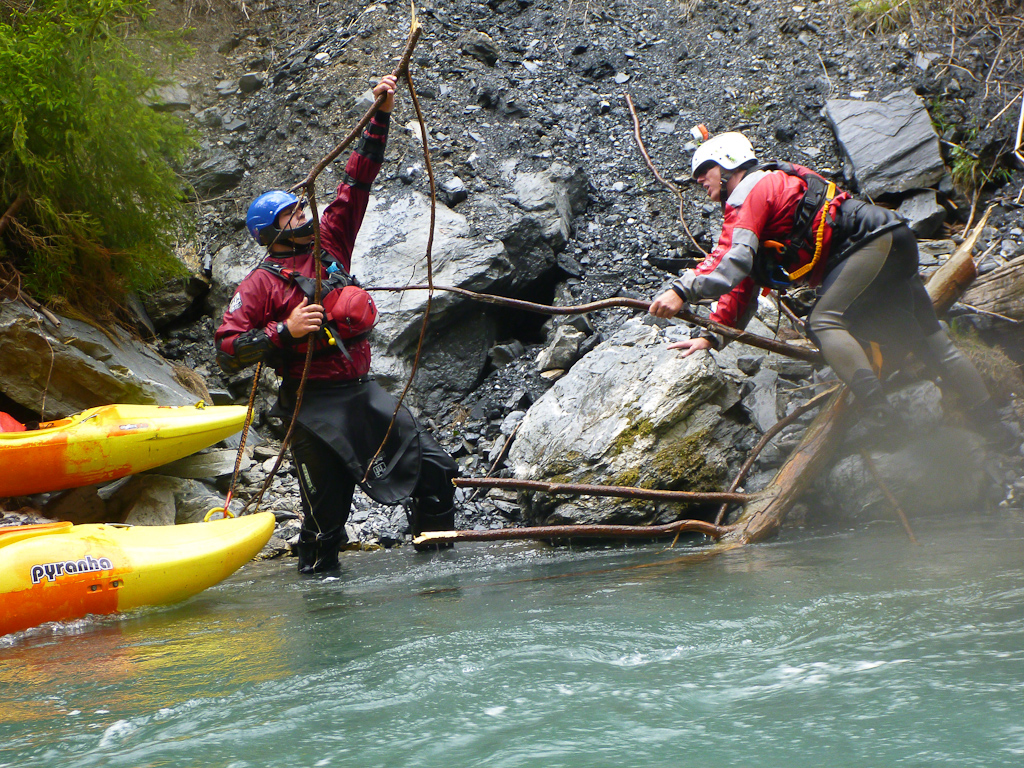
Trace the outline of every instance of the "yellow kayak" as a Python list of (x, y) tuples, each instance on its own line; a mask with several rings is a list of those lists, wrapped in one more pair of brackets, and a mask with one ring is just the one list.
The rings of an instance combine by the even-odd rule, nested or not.
[(126, 526), (107, 524), (73, 525), (67, 522), (0, 529), (0, 635), (23, 630), (46, 622), (70, 620), (92, 614), (107, 614), (143, 606), (168, 604), (184, 600), (225, 579), (259, 552), (274, 532), (275, 518), (272, 512), (262, 512), (254, 515), (176, 526)]
[(242, 429), (247, 409), (243, 406), (155, 406), (117, 404), (93, 408), (60, 420), (40, 424), (38, 429), (16, 432), (0, 432), (0, 498), (59, 490), (113, 480), (177, 460), (216, 443)]

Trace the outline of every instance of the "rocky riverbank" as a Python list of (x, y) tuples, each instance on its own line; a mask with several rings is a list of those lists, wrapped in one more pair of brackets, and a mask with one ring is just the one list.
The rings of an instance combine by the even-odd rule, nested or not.
[[(424, 112), (438, 191), (435, 282), (547, 304), (574, 305), (609, 297), (651, 298), (687, 261), (710, 247), (721, 220), (700, 190), (682, 183), (681, 200), (652, 176), (634, 138), (634, 112), (646, 150), (664, 177), (681, 183), (688, 175), (692, 125), (747, 132), (762, 157), (798, 161), (905, 213), (920, 233), (924, 271), (938, 267), (988, 206), (994, 206), (977, 245), (980, 272), (1010, 286), (954, 307), (957, 328), (1000, 346), (1008, 354), (987, 366), (1003, 397), (1005, 421), (1019, 433), (1020, 330), (1024, 309), (1015, 288), (1024, 248), (1020, 198), (1024, 172), (1011, 165), (1021, 74), (998, 42), (1001, 27), (978, 16), (950, 57), (946, 26), (915, 24), (869, 35), (839, 3), (724, 2), (637, 4), (621, 2), (597, 9), (570, 2), (458, 2), (419, 5), (424, 32), (411, 71)], [(689, 330), (621, 308), (551, 319), (438, 293), (410, 401), (469, 477), (487, 474), (702, 490), (726, 485), (763, 432), (829, 384), (829, 371), (736, 345), (685, 361), (664, 351), (665, 342)], [(197, 240), (181, 250), (196, 276), (155, 296), (141, 298), (139, 315), (170, 370), (139, 374), (147, 382), (167, 376), (180, 399), (205, 386), (215, 402), (246, 402), (252, 373), (225, 378), (213, 360), (211, 336), (234, 286), (262, 256), (244, 232), (244, 208), (259, 191), (294, 185), (350, 129), (366, 106), (366, 91), (405, 45), (409, 9), (397, 3), (302, 5), (264, 1), (239, 14), (222, 7), (190, 17), (196, 54), (160, 97), (204, 138), (187, 173), (197, 193)], [(878, 458), (895, 493), (914, 511), (933, 505), (1020, 508), (1020, 458), (948, 450), (971, 442), (935, 385), (920, 384), (904, 396), (916, 433)], [(429, 189), (415, 115), (403, 89), (394, 114), (387, 158), (358, 245), (354, 270), (371, 288), (422, 282)], [(678, 506), (460, 492), (460, 526), (491, 528), (531, 522), (657, 522), (684, 514)], [(396, 392), (409, 377), (423, 305), (423, 293), (381, 293), (374, 370)], [(805, 515), (842, 514), (858, 520), (889, 513), (853, 446), (807, 499)], [(166, 480), (147, 506), (117, 491), (116, 515), (142, 521), (152, 512), (166, 521), (169, 492), (179, 522), (223, 501), (226, 461), (215, 480)], [(276, 384), (268, 374), (258, 389), (253, 452), (241, 474), (237, 498), (244, 502), (262, 487), (284, 426), (268, 415)], [(359, 495), (350, 524), (351, 539), (386, 546), (406, 540), (408, 528), (402, 509), (383, 509)], [(44, 355), (43, 335), (66, 344), (68, 332), (48, 329), (5, 306), (0, 325), (11, 362)], [(296, 531), (297, 489), (286, 460), (263, 503), (278, 514), (282, 542)], [(39, 413), (43, 372), (5, 366), (0, 391), (24, 411)], [(762, 456), (743, 487), (753, 491), (769, 480), (811, 415), (786, 428)], [(901, 169), (878, 134), (895, 113), (914, 126), (912, 163)], [(77, 355), (116, 369), (122, 353), (80, 328)], [(771, 301), (764, 301), (753, 331), (792, 340), (798, 334)], [(93, 405), (50, 375), (51, 408)], [(961, 185), (971, 157), (993, 180), (976, 195)], [(104, 495), (93, 488), (59, 500), (67, 511)], [(196, 6), (170, 3), (163, 11), (172, 22)], [(339, 166), (322, 174), (318, 195), (328, 195)], [(96, 514), (116, 514), (105, 500), (88, 502)], [(34, 334), (36, 340), (15, 348), (7, 340)], [(689, 509), (684, 516), (714, 517), (714, 510)], [(876, 134), (851, 127), (863, 115)], [(116, 399), (126, 388), (93, 391)]]

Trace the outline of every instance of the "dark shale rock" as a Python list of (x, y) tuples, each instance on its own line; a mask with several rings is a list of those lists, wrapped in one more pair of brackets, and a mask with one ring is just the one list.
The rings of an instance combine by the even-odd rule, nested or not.
[(218, 148), (210, 151), (191, 165), (186, 171), (186, 176), (191, 183), (197, 195), (201, 198), (211, 196), (231, 189), (238, 185), (244, 175), (244, 169), (238, 156), (226, 149)]
[(902, 201), (897, 212), (905, 219), (910, 227), (919, 238), (927, 238), (937, 233), (946, 219), (946, 210), (938, 203), (936, 192), (932, 190), (921, 190), (915, 192)]
[(499, 50), (493, 39), (485, 33), (477, 31), (465, 33), (460, 41), (460, 51), (492, 67), (497, 63), (499, 56)]
[(945, 171), (937, 137), (922, 99), (909, 89), (896, 92), (877, 102), (846, 99), (831, 99), (826, 104), (826, 113), (844, 154), (847, 175), (858, 191), (872, 198), (931, 186), (941, 179)]

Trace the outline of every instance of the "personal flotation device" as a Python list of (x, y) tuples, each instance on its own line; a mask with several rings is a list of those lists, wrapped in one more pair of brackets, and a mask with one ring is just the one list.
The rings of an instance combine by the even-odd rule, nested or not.
[[(326, 345), (319, 352), (325, 351), (327, 347), (335, 347), (351, 360), (347, 345), (366, 338), (376, 323), (378, 315), (377, 308), (370, 294), (360, 286), (356, 278), (348, 273), (334, 257), (322, 257), (320, 261), (326, 265), (328, 276), (321, 280), (321, 298), (319, 303), (324, 307), (326, 322), (317, 337)], [(310, 303), (315, 303), (316, 285), (315, 279), (304, 275), (275, 261), (266, 258), (258, 267), (299, 288)]]
[(839, 189), (835, 183), (804, 167), (786, 162), (764, 164), (760, 169), (768, 171), (778, 170), (801, 179), (806, 185), (805, 192), (795, 212), (790, 235), (783, 241), (767, 240), (762, 243), (754, 260), (753, 276), (758, 283), (783, 290), (805, 277), (813, 284), (820, 282), (827, 261), (839, 206), (845, 200), (851, 197), (849, 193)]

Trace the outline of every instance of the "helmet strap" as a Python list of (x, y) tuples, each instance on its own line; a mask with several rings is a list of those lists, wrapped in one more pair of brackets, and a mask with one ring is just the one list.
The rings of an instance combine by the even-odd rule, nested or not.
[(720, 204), (723, 210), (725, 209), (729, 194), (727, 190), (728, 181), (733, 177), (733, 171), (729, 171), (723, 168), (722, 167), (720, 187)]

